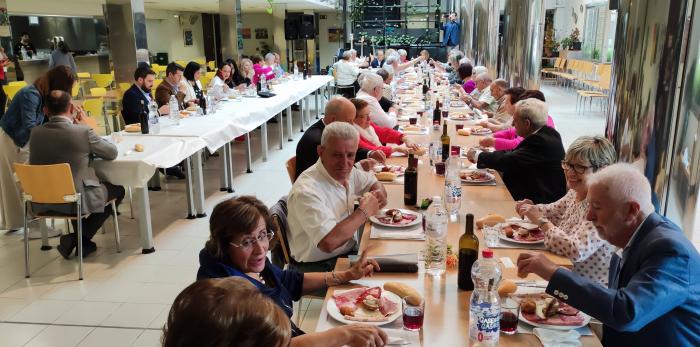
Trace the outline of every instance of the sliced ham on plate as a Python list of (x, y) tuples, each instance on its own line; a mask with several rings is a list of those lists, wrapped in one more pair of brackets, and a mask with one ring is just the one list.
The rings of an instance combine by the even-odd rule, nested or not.
[(354, 304), (359, 296), (363, 294), (366, 290), (366, 288), (358, 288), (350, 290), (340, 293), (342, 294), (334, 294), (333, 297), (338, 307), (342, 307), (346, 304)]
[(399, 304), (392, 301), (383, 296), (380, 300), (380, 306), (379, 310), (384, 316), (388, 316), (396, 312), (399, 308)]
[(578, 326), (582, 325), (584, 321), (584, 317), (582, 315), (578, 314), (571, 316), (560, 314), (544, 319), (539, 318), (536, 314), (522, 312), (521, 314), (528, 320), (534, 323), (550, 325), (559, 326)]

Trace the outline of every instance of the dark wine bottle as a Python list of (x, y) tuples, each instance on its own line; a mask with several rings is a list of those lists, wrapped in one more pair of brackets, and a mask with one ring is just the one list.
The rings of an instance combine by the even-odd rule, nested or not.
[(139, 121), (142, 135), (143, 134), (148, 134), (149, 132), (149, 122), (148, 113), (144, 103), (142, 99), (141, 101), (141, 112), (139, 115)]
[(441, 137), (442, 151), (442, 158), (443, 162), (446, 161), (449, 157), (451, 148), (450, 147), (450, 138), (447, 132), (447, 121), (445, 121), (443, 125), (443, 132)]
[(201, 107), (203, 115), (206, 115), (207, 113), (207, 105), (206, 98), (202, 93), (202, 95), (199, 100), (199, 106)]
[(471, 268), (478, 258), (479, 242), (474, 233), (474, 216), (468, 213), (466, 216), (465, 233), (459, 238), (459, 250), (458, 255), (459, 259), (458, 266), (458, 285), (459, 289), (471, 291), (475, 288), (471, 276)]
[(435, 105), (435, 107), (433, 113), (433, 124), (435, 124), (437, 122), (439, 128), (439, 123), (440, 123), (442, 119), (441, 114), (440, 104), (439, 100), (436, 100)]
[(408, 166), (404, 174), (404, 204), (408, 206), (415, 206), (417, 202), (417, 188), (418, 180), (417, 163), (417, 159), (415, 159), (413, 154), (409, 154), (408, 161)]

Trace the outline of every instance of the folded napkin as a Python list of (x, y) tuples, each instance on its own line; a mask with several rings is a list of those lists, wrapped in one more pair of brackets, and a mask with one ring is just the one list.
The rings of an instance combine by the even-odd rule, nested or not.
[(370, 239), (393, 239), (416, 240), (425, 240), (425, 234), (422, 228), (422, 224), (418, 223), (417, 225), (410, 227), (400, 228), (396, 228), (386, 227), (374, 224), (372, 224), (370, 232)]
[[(418, 270), (418, 255), (414, 253), (412, 254), (401, 254), (393, 255), (371, 256), (367, 258), (376, 260), (380, 267), (380, 272), (389, 272), (412, 273), (416, 273)], [(348, 258), (352, 264), (359, 259), (359, 255), (349, 255)]]
[(575, 330), (562, 331), (558, 330), (554, 330), (542, 328), (534, 328), (533, 332), (540, 340), (544, 347), (576, 347), (581, 346), (580, 339), (581, 335)]

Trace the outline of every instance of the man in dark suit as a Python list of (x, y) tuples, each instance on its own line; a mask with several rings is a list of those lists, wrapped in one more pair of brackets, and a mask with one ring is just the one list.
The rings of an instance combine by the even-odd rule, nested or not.
[[(339, 96), (330, 100), (327, 104), (324, 111), (324, 117), (312, 125), (305, 131), (296, 148), (296, 166), (295, 177), (299, 177), (301, 173), (316, 163), (319, 157), (317, 152), (317, 148), (321, 142), (321, 137), (325, 126), (335, 121), (340, 121), (348, 123), (352, 123), (356, 113), (355, 107), (348, 99)], [(354, 161), (358, 162), (370, 158), (383, 163), (386, 158), (382, 151), (369, 151), (365, 149), (359, 148)]]
[(484, 152), (471, 148), (467, 155), (469, 160), (477, 163), (478, 168), (490, 168), (502, 172), (503, 181), (515, 200), (529, 199), (538, 204), (555, 202), (566, 194), (566, 185), (565, 178), (561, 164), (565, 154), (560, 135), (555, 129), (546, 126), (547, 120), (547, 105), (540, 100), (531, 98), (517, 102), (512, 122), (517, 134), (525, 139), (512, 151), (496, 151), (492, 153)]
[(700, 255), (680, 228), (664, 217), (654, 212), (649, 182), (643, 174), (631, 164), (621, 163), (604, 168), (588, 178), (588, 208), (587, 219), (593, 222), (601, 238), (620, 248), (612, 257), (609, 266), (609, 281), (608, 288), (575, 274), (567, 269), (558, 267), (541, 254), (523, 253), (518, 258), (518, 273), (523, 274), (534, 273), (549, 281), (546, 292), (601, 321), (604, 325), (602, 345), (609, 346), (700, 346)]
[[(83, 215), (90, 215), (82, 220), (84, 257), (96, 250), (96, 244), (90, 240), (106, 220), (112, 213), (111, 206), (105, 207), (106, 202), (115, 199), (117, 206), (124, 197), (125, 191), (123, 187), (113, 185), (107, 182), (100, 182), (92, 166), (92, 160), (96, 157), (113, 161), (119, 153), (115, 145), (98, 136), (91, 127), (87, 125), (85, 115), (72, 105), (70, 95), (63, 91), (53, 90), (44, 102), (44, 113), (50, 117), (48, 122), (32, 129), (29, 142), (30, 150), (29, 163), (33, 165), (44, 165), (66, 163), (70, 165), (76, 191), (81, 193)], [(77, 244), (76, 233), (63, 235), (57, 248), (61, 255), (67, 260)], [(48, 206), (48, 210), (69, 214), (74, 214), (72, 207), (68, 208), (64, 205)], [(77, 222), (73, 221), (74, 230), (77, 230)]]
[[(122, 101), (122, 115), (126, 124), (130, 124), (139, 123), (139, 115), (143, 112), (148, 113), (148, 106), (153, 100), (151, 93), (155, 78), (156, 73), (151, 68), (146, 66), (137, 68), (134, 73), (134, 83), (124, 94)], [(169, 114), (169, 106), (166, 104), (159, 108), (159, 114)]]

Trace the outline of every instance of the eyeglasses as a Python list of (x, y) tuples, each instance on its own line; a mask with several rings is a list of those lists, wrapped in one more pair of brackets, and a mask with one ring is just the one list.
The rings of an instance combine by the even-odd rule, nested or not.
[(252, 238), (248, 238), (244, 239), (241, 243), (237, 244), (233, 242), (230, 242), (230, 245), (245, 250), (250, 250), (254, 243), (268, 243), (273, 238), (275, 233), (269, 230), (268, 231), (262, 232), (256, 237)]
[(561, 165), (562, 169), (569, 171), (573, 171), (578, 174), (583, 174), (588, 169), (593, 167), (591, 166), (587, 166), (575, 164), (572, 164), (568, 162), (562, 160)]

